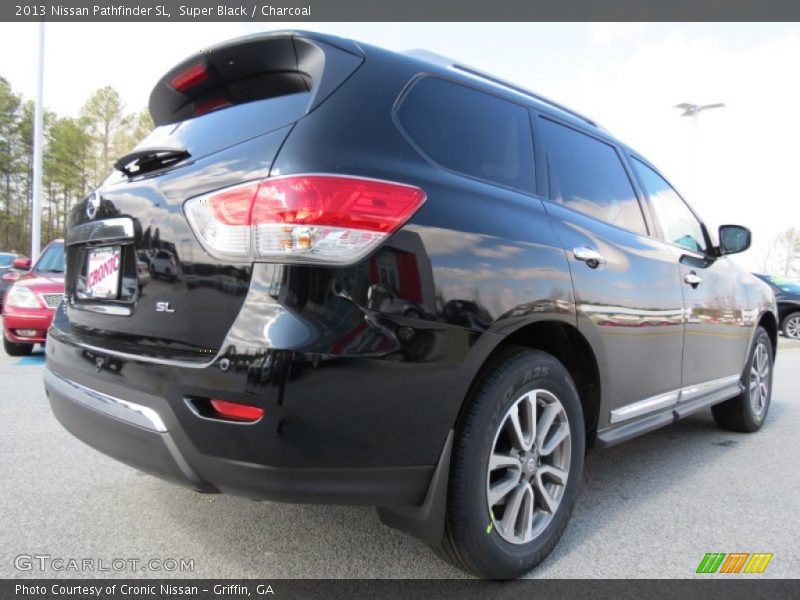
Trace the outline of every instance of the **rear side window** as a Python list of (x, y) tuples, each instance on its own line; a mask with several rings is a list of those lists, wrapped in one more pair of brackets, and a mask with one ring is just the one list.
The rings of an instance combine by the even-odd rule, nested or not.
[(702, 226), (698, 220), (675, 190), (655, 171), (640, 161), (634, 158), (632, 163), (643, 188), (661, 224), (666, 240), (683, 248), (700, 253), (705, 253), (707, 249)]
[(476, 178), (532, 193), (534, 188), (533, 144), (528, 112), (521, 106), (473, 89), (433, 77), (426, 77), (416, 83), (403, 101), (397, 113), (399, 122), (410, 138), (429, 159), (445, 168)]
[(640, 205), (616, 149), (611, 145), (545, 118), (539, 118), (541, 133), (547, 156), (551, 198), (558, 203), (611, 224), (645, 236), (647, 231)]

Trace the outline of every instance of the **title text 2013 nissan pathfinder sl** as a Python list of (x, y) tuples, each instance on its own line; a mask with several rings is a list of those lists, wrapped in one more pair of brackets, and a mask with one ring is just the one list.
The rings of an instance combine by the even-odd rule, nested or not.
[[(45, 381), (54, 414), (71, 433), (103, 452), (151, 474), (200, 490), (271, 500), (375, 505), (385, 523), (417, 535), (459, 566), (484, 577), (515, 577), (528, 571), (549, 553), (566, 527), (578, 491), (586, 447), (616, 444), (710, 406), (721, 427), (748, 432), (761, 428), (769, 407), (777, 328), (775, 298), (767, 285), (739, 269), (727, 256), (748, 248), (750, 231), (730, 224), (711, 232), (653, 165), (590, 120), (556, 103), (461, 65), (417, 53), (401, 54), (314, 33), (284, 32), (243, 38), (208, 49), (176, 66), (157, 83), (148, 104), (157, 129), (130, 154), (117, 160), (115, 173), (72, 212), (67, 239), (66, 297), (49, 332)], [(159, 276), (154, 261), (168, 262), (170, 276)]]

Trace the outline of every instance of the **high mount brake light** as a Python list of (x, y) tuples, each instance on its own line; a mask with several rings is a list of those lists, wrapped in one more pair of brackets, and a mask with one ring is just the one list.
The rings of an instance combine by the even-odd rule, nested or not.
[(204, 63), (197, 63), (181, 72), (170, 79), (170, 85), (176, 90), (183, 93), (197, 85), (208, 79), (208, 73)]
[(262, 180), (228, 188), (188, 200), (185, 205), (185, 212), (192, 229), (206, 250), (218, 258), (252, 260), (258, 259), (333, 264), (345, 264), (357, 261), (403, 225), (426, 200), (425, 193), (420, 188), (392, 182), (336, 175), (294, 175)]

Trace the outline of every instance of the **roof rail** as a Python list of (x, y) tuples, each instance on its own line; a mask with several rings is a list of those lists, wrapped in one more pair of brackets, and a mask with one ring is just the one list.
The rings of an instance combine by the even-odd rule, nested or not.
[(568, 114), (596, 128), (600, 128), (596, 122), (573, 110), (546, 97), (533, 92), (527, 89), (502, 79), (465, 65), (454, 63), (449, 66), (454, 69), (522, 94)]

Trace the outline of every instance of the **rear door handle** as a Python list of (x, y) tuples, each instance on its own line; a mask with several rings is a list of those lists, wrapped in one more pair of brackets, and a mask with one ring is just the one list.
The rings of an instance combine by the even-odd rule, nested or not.
[(688, 272), (684, 277), (684, 283), (691, 285), (694, 289), (703, 282), (702, 278), (697, 275), (697, 274), (693, 272)]
[(573, 254), (575, 259), (586, 263), (591, 268), (595, 269), (606, 264), (606, 260), (602, 254), (595, 250), (586, 246), (580, 246), (573, 249)]

